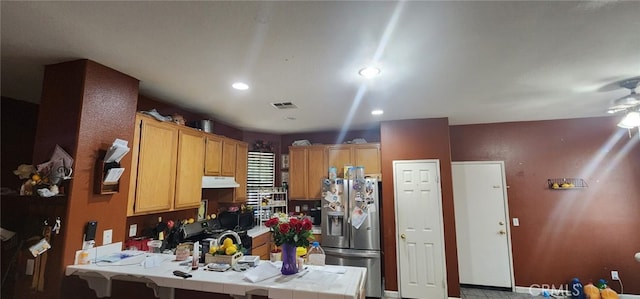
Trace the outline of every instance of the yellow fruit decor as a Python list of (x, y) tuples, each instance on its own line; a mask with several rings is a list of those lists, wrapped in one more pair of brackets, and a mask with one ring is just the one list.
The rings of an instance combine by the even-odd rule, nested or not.
[(218, 249), (210, 248), (210, 254), (227, 255), (232, 255), (239, 251), (241, 251), (241, 247), (237, 244), (234, 244), (232, 239), (228, 238), (226, 238), (223, 242), (223, 243)]
[(601, 289), (600, 295), (602, 299), (619, 299), (619, 297), (617, 293), (613, 290), (612, 289), (608, 287), (602, 290)]
[(296, 256), (299, 257), (303, 256), (307, 254), (307, 249), (304, 247), (297, 247), (296, 250)]
[(225, 254), (228, 255), (232, 255), (236, 253), (238, 249), (237, 248), (236, 246), (227, 246), (225, 250)]
[(600, 299), (600, 291), (597, 287), (590, 283), (584, 286), (584, 292), (587, 298), (590, 299)]

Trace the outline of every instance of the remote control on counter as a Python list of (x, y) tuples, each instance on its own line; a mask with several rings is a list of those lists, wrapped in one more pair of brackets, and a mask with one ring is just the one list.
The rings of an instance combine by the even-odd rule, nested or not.
[(192, 275), (188, 273), (178, 270), (177, 270), (172, 273), (176, 276), (182, 277), (186, 279), (187, 278), (192, 277)]

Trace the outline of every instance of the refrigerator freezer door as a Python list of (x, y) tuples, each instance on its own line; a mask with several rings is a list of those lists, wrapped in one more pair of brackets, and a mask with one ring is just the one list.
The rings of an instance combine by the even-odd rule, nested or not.
[(365, 179), (350, 181), (349, 190), (349, 215), (350, 219), (349, 226), (350, 234), (351, 238), (350, 243), (350, 248), (354, 249), (371, 250), (381, 250), (380, 239), (380, 218), (378, 181), (375, 179)]
[(325, 254), (325, 263), (328, 265), (354, 266), (367, 268), (366, 297), (373, 297), (382, 298), (382, 279), (381, 268), (382, 256), (380, 251), (356, 250), (331, 248), (323, 247)]
[(322, 213), (321, 217), (322, 235), (322, 245), (327, 246), (341, 248), (349, 248), (349, 232), (350, 232), (348, 220), (348, 187), (343, 179), (330, 180), (325, 178), (322, 183)]

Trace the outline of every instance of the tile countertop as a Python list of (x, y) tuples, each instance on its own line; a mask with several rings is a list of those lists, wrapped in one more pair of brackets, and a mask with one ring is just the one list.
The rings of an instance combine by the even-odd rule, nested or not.
[[(247, 231), (247, 235), (253, 238), (254, 238), (263, 234), (269, 232), (269, 228), (268, 228), (263, 225), (259, 225)], [(313, 226), (312, 231), (313, 234), (321, 234), (321, 227), (319, 226)]]
[[(175, 261), (175, 256), (163, 254), (146, 254), (123, 260), (117, 264), (109, 264), (71, 265), (66, 267), (66, 275), (76, 275), (87, 281), (90, 287), (101, 297), (110, 296), (111, 292), (111, 279), (124, 280), (143, 283), (152, 288), (161, 299), (173, 299), (176, 288), (206, 292), (228, 294), (234, 297), (252, 294), (266, 295), (270, 298), (277, 299), (307, 298), (318, 299), (351, 299), (364, 298), (364, 286), (368, 269), (362, 267), (336, 266), (307, 266), (309, 270), (286, 277), (280, 274), (273, 277), (253, 283), (245, 279), (243, 272), (230, 271), (222, 272), (206, 271), (202, 268), (195, 270), (189, 270)], [(140, 259), (153, 259), (158, 261), (154, 267), (143, 267)], [(193, 277), (186, 279), (173, 275), (174, 270), (189, 272)]]

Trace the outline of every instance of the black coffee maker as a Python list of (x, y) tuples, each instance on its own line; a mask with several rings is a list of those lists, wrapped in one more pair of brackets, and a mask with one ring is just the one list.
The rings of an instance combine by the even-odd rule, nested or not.
[(312, 222), (314, 226), (318, 226), (321, 225), (321, 208), (317, 207), (319, 208), (311, 208), (309, 212), (309, 216), (311, 217)]

